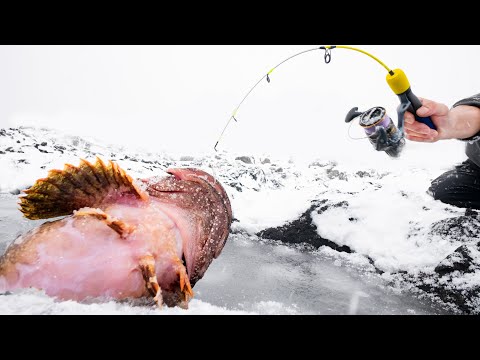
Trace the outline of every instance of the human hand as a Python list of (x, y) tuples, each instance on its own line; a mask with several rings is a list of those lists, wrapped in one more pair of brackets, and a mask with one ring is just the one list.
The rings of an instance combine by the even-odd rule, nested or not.
[(428, 126), (415, 120), (414, 115), (409, 112), (405, 112), (405, 135), (408, 140), (419, 142), (428, 142), (432, 143), (444, 139), (449, 139), (451, 131), (450, 130), (452, 126), (449, 116), (450, 110), (445, 104), (438, 103), (431, 100), (420, 98), (423, 106), (417, 110), (417, 115), (421, 117), (431, 117), (432, 121), (436, 125), (437, 130), (430, 129)]

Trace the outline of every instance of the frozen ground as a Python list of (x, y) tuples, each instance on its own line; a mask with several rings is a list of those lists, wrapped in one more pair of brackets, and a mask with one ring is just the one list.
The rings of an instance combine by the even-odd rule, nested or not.
[[(21, 128), (0, 130), (0, 254), (16, 236), (39, 223), (22, 219), (15, 205), (17, 194), (53, 168), (62, 168), (65, 161), (77, 165), (80, 158), (93, 159), (95, 155), (116, 161), (134, 177), (151, 176), (173, 166), (195, 166), (212, 173), (224, 184), (231, 199), (235, 218), (230, 239), (220, 257), (215, 260), (195, 289), (197, 295), (188, 311), (176, 309), (155, 310), (144, 304), (130, 303), (81, 304), (70, 302), (57, 302), (39, 292), (28, 290), (0, 297), (0, 313), (44, 313), (247, 314), (404, 314), (479, 313), (480, 260), (476, 214), (464, 218), (465, 211), (435, 201), (424, 192), (431, 180), (443, 169), (414, 162), (397, 163), (396, 167), (367, 168), (361, 164), (339, 163), (324, 158), (307, 164), (261, 157), (237, 157), (231, 154), (223, 153), (197, 157), (147, 153), (113, 146), (100, 145), (96, 142), (43, 129)], [(269, 239), (264, 230), (276, 229), (285, 234), (298, 218), (305, 228), (314, 228), (313, 238), (325, 239), (339, 246), (349, 247), (351, 253), (338, 252), (326, 246), (318, 248), (310, 239), (305, 240), (313, 246), (287, 244)], [(278, 238), (291, 243), (304, 235), (302, 226), (298, 238)]]
[[(83, 304), (71, 301), (58, 302), (39, 291), (25, 290), (8, 295), (0, 296), (0, 314), (205, 314), (425, 314), (446, 313), (439, 306), (425, 300), (419, 300), (407, 292), (402, 294), (399, 290), (385, 286), (385, 281), (373, 272), (371, 266), (361, 258), (345, 258), (332, 251), (309, 251), (241, 234), (233, 234), (220, 257), (212, 264), (204, 278), (195, 286), (196, 296), (191, 303), (188, 311), (177, 309), (165, 309), (161, 311), (141, 303), (117, 303), (113, 301), (107, 303)], [(42, 222), (23, 219), (16, 209), (17, 196), (3, 194), (0, 198), (0, 254), (15, 237)]]

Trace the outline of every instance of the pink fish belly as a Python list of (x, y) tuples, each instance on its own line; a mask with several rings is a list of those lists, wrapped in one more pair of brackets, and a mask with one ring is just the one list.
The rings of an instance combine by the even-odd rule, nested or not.
[(167, 287), (178, 278), (177, 269), (181, 258), (183, 245), (181, 233), (175, 222), (163, 212), (161, 204), (153, 202), (147, 205), (134, 203), (113, 205), (103, 210), (108, 214), (136, 228), (124, 239), (103, 221), (89, 216), (77, 216), (61, 219), (59, 225), (48, 229), (49, 224), (44, 225), (45, 229), (40, 228), (37, 232), (25, 235), (22, 245), (22, 250), (31, 253), (31, 261), (16, 262), (9, 276), (0, 276), (0, 289), (9, 290), (32, 287), (42, 289), (49, 295), (63, 299), (82, 300), (90, 298), (110, 298), (119, 299), (140, 297), (146, 295), (145, 283), (138, 263), (144, 255), (152, 255), (156, 262), (156, 273), (160, 287)]

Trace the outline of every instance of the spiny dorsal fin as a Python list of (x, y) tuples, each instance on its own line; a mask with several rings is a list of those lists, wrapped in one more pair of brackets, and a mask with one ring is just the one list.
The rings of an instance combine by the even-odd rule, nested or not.
[(133, 179), (115, 163), (111, 161), (106, 165), (98, 156), (94, 164), (81, 159), (79, 168), (66, 163), (64, 170), (51, 170), (46, 178), (39, 179), (30, 189), (23, 191), (28, 195), (20, 198), (20, 209), (26, 218), (34, 220), (69, 215), (74, 211), (86, 207), (98, 207), (108, 201), (107, 197), (121, 196), (123, 194), (132, 194), (145, 202), (148, 198), (148, 194), (136, 185)]

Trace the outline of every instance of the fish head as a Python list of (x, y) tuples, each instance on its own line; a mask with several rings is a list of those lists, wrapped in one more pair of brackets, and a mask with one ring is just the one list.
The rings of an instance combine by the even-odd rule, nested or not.
[(147, 179), (142, 181), (147, 184), (146, 189), (149, 195), (165, 203), (171, 204), (187, 212), (190, 218), (189, 222), (196, 228), (195, 235), (183, 240), (183, 254), (186, 264), (187, 273), (192, 286), (201, 279), (212, 261), (219, 256), (225, 244), (229, 234), (232, 221), (232, 211), (230, 201), (224, 188), (213, 176), (202, 170), (193, 168), (175, 168), (166, 170), (169, 176), (157, 179)]

